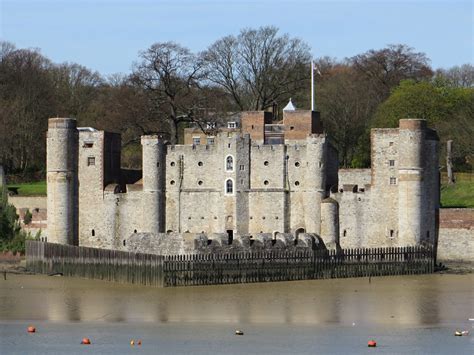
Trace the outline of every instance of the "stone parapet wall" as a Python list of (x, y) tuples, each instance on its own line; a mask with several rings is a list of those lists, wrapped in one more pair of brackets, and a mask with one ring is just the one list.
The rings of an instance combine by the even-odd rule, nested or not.
[(13, 205), (17, 208), (17, 210), (21, 208), (27, 208), (31, 211), (35, 209), (46, 209), (47, 207), (47, 197), (45, 196), (9, 196), (8, 198), (8, 202)]
[(358, 185), (359, 188), (363, 188), (367, 185), (371, 185), (371, 176), (372, 172), (370, 168), (368, 169), (339, 169), (338, 174), (338, 181), (340, 189), (344, 185)]
[(161, 255), (177, 255), (240, 252), (281, 251), (310, 250), (325, 249), (324, 245), (316, 235), (307, 233), (299, 234), (297, 239), (293, 233), (277, 233), (275, 236), (270, 233), (260, 233), (253, 235), (236, 235), (231, 239), (224, 233), (205, 234), (193, 233), (160, 233), (156, 234), (144, 233), (138, 233), (130, 235), (125, 244), (120, 245), (119, 250), (141, 253), (145, 253)]

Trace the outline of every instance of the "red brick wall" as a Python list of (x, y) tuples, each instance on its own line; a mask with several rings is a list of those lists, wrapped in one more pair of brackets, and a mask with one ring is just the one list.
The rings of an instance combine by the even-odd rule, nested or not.
[(252, 140), (263, 141), (264, 139), (264, 125), (272, 123), (272, 112), (256, 111), (250, 111), (248, 112), (243, 112), (241, 115), (241, 132), (244, 134), (249, 133)]
[(468, 229), (474, 229), (474, 209), (462, 208), (454, 208), (452, 209), (440, 209), (439, 216), (439, 228)]
[(283, 111), (283, 123), (285, 127), (285, 139), (292, 140), (298, 140), (305, 139), (309, 134), (316, 133), (322, 133), (323, 130), (318, 112), (305, 110), (295, 111)]

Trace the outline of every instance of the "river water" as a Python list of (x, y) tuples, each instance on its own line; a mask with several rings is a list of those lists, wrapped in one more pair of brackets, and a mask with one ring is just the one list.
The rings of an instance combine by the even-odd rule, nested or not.
[[(323, 354), (327, 353), (350, 354), (380, 353), (395, 354), (474, 354), (473, 322), (468, 319), (474, 317), (474, 275), (430, 275), (302, 281), (272, 283), (172, 288), (161, 289), (72, 278), (8, 274), (6, 280), (0, 279), (0, 354), (55, 353), (59, 354), (91, 352), (105, 354), (142, 353), (179, 354)], [(455, 329), (471, 331), (468, 336), (454, 337)], [(92, 346), (79, 345), (83, 337), (91, 338)], [(367, 348), (367, 340), (376, 339), (377, 349)], [(34, 334), (27, 334), (27, 325), (34, 325), (38, 331)], [(130, 346), (130, 339), (142, 340), (142, 346)], [(243, 336), (234, 335), (236, 328), (245, 332)]]

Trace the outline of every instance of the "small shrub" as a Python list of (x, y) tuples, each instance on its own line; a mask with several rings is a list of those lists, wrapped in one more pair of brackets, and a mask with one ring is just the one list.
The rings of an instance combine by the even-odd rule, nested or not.
[(31, 223), (32, 219), (32, 214), (29, 210), (28, 208), (25, 213), (23, 221), (25, 225), (27, 225)]

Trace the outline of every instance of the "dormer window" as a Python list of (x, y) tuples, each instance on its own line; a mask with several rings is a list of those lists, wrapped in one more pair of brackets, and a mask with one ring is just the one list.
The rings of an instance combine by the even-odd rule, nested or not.
[(207, 122), (206, 125), (206, 129), (215, 129), (216, 127), (216, 123), (214, 122)]
[(227, 127), (231, 129), (237, 128), (237, 123), (235, 122), (228, 122), (228, 123)]

